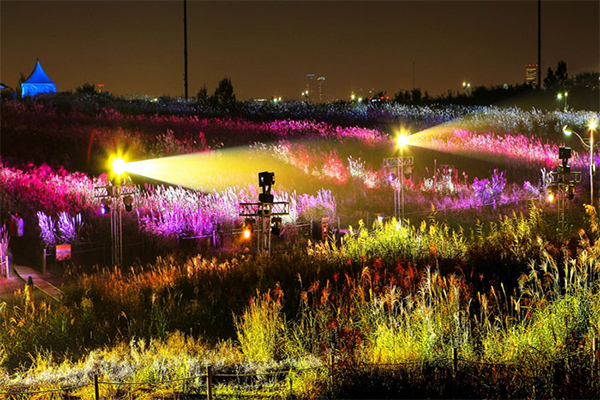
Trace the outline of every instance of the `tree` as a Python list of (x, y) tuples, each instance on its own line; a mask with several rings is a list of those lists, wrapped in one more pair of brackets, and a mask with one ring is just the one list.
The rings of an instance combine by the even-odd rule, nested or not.
[(412, 104), (420, 104), (422, 101), (422, 93), (419, 87), (411, 90)]
[(207, 88), (205, 83), (202, 88), (198, 91), (197, 95), (197, 99), (201, 102), (207, 102), (209, 98)]
[(223, 78), (219, 83), (217, 87), (214, 92), (213, 99), (217, 104), (228, 105), (234, 104), (236, 102), (236, 98), (234, 92), (231, 80), (228, 78)]
[(22, 89), (21, 84), (25, 82), (27, 79), (23, 73), (21, 71), (20, 76), (20, 77), (18, 81), (17, 88), (19, 95), (22, 93)]
[(557, 79), (552, 69), (552, 68), (549, 67), (547, 72), (547, 76), (544, 80), (544, 85), (547, 91), (548, 90), (552, 90), (556, 88), (558, 80)]
[(557, 63), (556, 73), (549, 66), (547, 76), (544, 80), (544, 85), (547, 90), (562, 90), (566, 89), (569, 85), (568, 75), (567, 70), (567, 63), (561, 60)]
[(75, 92), (81, 94), (86, 94), (93, 95), (98, 93), (96, 89), (96, 84), (84, 83), (83, 85), (76, 87)]
[(556, 77), (559, 88), (563, 89), (567, 86), (568, 80), (567, 66), (566, 62), (565, 62), (561, 60), (558, 63), (555, 75)]

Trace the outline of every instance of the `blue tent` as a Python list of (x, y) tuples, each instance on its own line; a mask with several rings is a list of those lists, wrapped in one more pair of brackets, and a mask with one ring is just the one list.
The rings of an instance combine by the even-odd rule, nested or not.
[(41, 66), (38, 60), (36, 66), (31, 74), (26, 81), (21, 84), (22, 97), (29, 96), (34, 96), (41, 93), (56, 93), (56, 85), (46, 74)]

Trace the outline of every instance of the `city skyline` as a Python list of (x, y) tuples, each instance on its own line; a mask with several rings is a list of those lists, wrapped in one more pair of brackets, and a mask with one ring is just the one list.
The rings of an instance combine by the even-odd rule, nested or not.
[[(210, 95), (222, 78), (231, 78), (237, 99), (281, 97), (288, 99), (301, 99), (307, 73), (327, 78), (325, 100), (346, 99), (361, 89), (387, 92), (390, 97), (400, 90), (411, 90), (414, 86), (435, 96), (458, 89), (465, 80), (476, 86), (514, 85), (525, 83), (525, 66), (537, 63), (537, 1), (460, 2), (456, 1), (340, 2), (256, 2), (252, 1), (222, 2), (187, 1), (189, 71), (189, 95), (194, 96), (205, 84)], [(84, 83), (103, 84), (105, 89), (115, 94), (136, 94), (182, 96), (184, 91), (183, 68), (183, 1), (99, 2), (3, 1), (0, 7), (1, 27), (1, 45), (0, 82), (15, 88), (21, 73), (26, 77), (32, 72), (37, 57), (59, 91), (73, 90)], [(542, 77), (562, 59), (567, 63), (569, 75), (599, 70), (600, 30), (598, 1), (542, 1)]]

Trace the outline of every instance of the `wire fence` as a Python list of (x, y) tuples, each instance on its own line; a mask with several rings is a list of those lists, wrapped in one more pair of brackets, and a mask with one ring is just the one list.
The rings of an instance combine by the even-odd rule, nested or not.
[[(186, 377), (144, 381), (101, 381), (96, 373), (88, 383), (45, 389), (35, 389), (23, 388), (0, 391), (0, 399), (18, 400), (27, 398), (73, 399), (82, 398), (72, 392), (93, 387), (93, 400), (132, 397), (133, 391), (142, 389), (151, 390), (171, 385), (172, 398), (192, 395), (209, 400), (214, 398), (241, 397), (235, 393), (235, 386), (242, 392), (247, 392), (259, 382), (264, 391), (264, 384), (270, 377), (274, 389), (279, 394), (294, 399), (294, 379), (300, 375), (310, 372), (322, 372), (332, 394), (337, 384), (344, 384), (344, 379), (357, 371), (380, 372), (384, 370), (388, 373), (397, 374), (415, 372), (428, 380), (447, 383), (452, 387), (468, 376), (479, 381), (484, 375), (492, 380), (503, 379), (514, 380), (517, 375), (523, 380), (533, 382), (542, 375), (552, 373), (547, 370), (533, 371), (521, 360), (511, 361), (488, 361), (467, 359), (459, 355), (459, 348), (454, 348), (451, 357), (446, 357), (385, 363), (379, 362), (362, 362), (351, 359), (337, 359), (333, 353), (322, 365), (303, 368), (289, 368), (272, 371), (240, 373), (214, 373), (212, 365), (207, 365), (205, 373), (195, 374)], [(564, 365), (570, 358), (581, 363), (583, 357), (591, 354), (587, 363), (592, 382), (600, 382), (600, 353), (597, 338), (592, 338), (590, 350), (580, 349), (547, 360), (549, 364)], [(229, 389), (215, 394), (216, 385), (226, 385)], [(257, 396), (255, 392), (251, 397)]]

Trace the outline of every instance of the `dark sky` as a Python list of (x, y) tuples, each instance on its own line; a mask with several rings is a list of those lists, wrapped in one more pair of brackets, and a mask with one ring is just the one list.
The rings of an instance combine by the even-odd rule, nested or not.
[[(458, 89), (465, 80), (477, 85), (517, 84), (524, 81), (526, 64), (537, 63), (537, 1), (223, 1), (213, 2), (188, 0), (189, 93), (194, 96), (205, 83), (210, 94), (223, 77), (231, 78), (238, 99), (263, 98), (276, 95), (298, 99), (305, 86), (305, 74), (310, 73), (326, 77), (326, 99), (348, 98), (352, 90), (376, 88), (392, 95), (399, 90), (413, 88), (413, 61), (416, 86), (435, 95)], [(114, 94), (183, 95), (183, 1), (15, 1), (1, 0), (0, 4), (1, 38), (0, 81), (12, 87), (16, 86), (21, 72), (28, 77), (39, 57), (46, 72), (57, 84), (59, 90), (72, 90), (84, 83), (101, 83)], [(555, 69), (559, 60), (567, 61), (569, 74), (600, 70), (600, 1), (542, 0), (542, 69), (544, 77), (549, 66)]]

